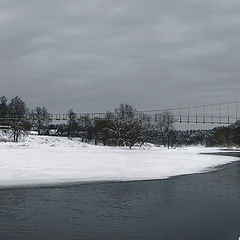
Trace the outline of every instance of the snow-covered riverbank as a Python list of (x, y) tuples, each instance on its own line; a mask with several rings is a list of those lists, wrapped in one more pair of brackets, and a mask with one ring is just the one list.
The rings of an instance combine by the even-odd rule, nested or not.
[(28, 185), (43, 185), (47, 184), (96, 181), (119, 181), (161, 179), (178, 175), (202, 172), (210, 170), (219, 165), (238, 160), (238, 158), (225, 156), (207, 155), (199, 155), (199, 153), (216, 152), (220, 150), (216, 148), (193, 147), (176, 149), (171, 149), (159, 148), (150, 146), (142, 148), (135, 148), (131, 150), (127, 148), (96, 146), (82, 143), (78, 140), (70, 140), (66, 138), (54, 137), (36, 136), (30, 135), (25, 142), (17, 143), (0, 143), (0, 187)]

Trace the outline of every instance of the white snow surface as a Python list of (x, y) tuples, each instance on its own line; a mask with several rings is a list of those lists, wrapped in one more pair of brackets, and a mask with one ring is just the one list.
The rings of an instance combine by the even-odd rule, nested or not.
[(0, 142), (0, 187), (10, 187), (40, 185), (65, 184), (98, 181), (122, 181), (143, 180), (162, 179), (179, 175), (197, 173), (213, 170), (216, 166), (239, 160), (237, 158), (225, 156), (209, 155), (200, 155), (199, 153), (219, 152), (218, 148), (193, 147), (170, 149), (155, 147), (149, 144), (141, 148), (137, 147), (130, 150), (124, 147), (112, 147), (96, 146), (84, 143), (81, 143), (80, 139), (70, 140), (66, 138), (57, 137), (37, 136), (31, 135), (25, 139), (22, 143)]

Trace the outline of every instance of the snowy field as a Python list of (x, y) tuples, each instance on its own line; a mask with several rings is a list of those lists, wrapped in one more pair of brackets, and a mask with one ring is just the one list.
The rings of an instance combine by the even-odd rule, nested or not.
[(220, 150), (216, 148), (193, 147), (174, 149), (157, 148), (150, 145), (140, 148), (137, 147), (132, 149), (116, 147), (111, 147), (97, 146), (81, 143), (79, 139), (71, 140), (66, 138), (38, 136), (31, 135), (24, 140), (26, 141), (20, 143), (0, 142), (0, 187), (28, 186), (33, 185), (45, 185), (97, 181), (122, 181), (139, 180), (162, 179), (179, 175), (203, 172), (212, 170), (216, 166), (238, 160), (238, 158), (224, 156), (208, 155), (201, 155), (198, 153), (211, 152), (217, 152)]

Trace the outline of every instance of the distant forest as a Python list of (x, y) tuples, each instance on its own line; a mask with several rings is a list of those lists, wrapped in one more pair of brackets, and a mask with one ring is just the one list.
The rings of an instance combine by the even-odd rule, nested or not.
[[(209, 130), (190, 130), (182, 131), (174, 129), (174, 116), (169, 112), (163, 112), (157, 115), (155, 122), (149, 119), (147, 115), (142, 114), (139, 119), (136, 115), (138, 110), (129, 104), (121, 104), (112, 111), (106, 113), (107, 118), (92, 120), (87, 114), (84, 118), (78, 119), (76, 113), (71, 109), (67, 112), (68, 118), (67, 123), (55, 123), (51, 121), (47, 108), (44, 106), (38, 106), (33, 109), (29, 109), (24, 101), (19, 96), (15, 97), (8, 101), (7, 97), (3, 96), (0, 99), (0, 128), (11, 137), (14, 142), (19, 141), (20, 136), (27, 134), (29, 130), (37, 131), (38, 135), (48, 135), (72, 138), (79, 137), (81, 141), (98, 145), (119, 146), (127, 146), (131, 148), (134, 146), (141, 146), (145, 143), (151, 143), (159, 146), (172, 147), (195, 145), (214, 146), (229, 147), (236, 146), (240, 146), (240, 123), (238, 122), (227, 127), (219, 127)], [(112, 118), (112, 113), (118, 118)]]

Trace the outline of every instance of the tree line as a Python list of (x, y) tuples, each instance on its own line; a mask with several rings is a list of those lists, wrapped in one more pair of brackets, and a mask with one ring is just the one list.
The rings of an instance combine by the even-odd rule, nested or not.
[(215, 146), (224, 147), (230, 147), (235, 146), (239, 147), (240, 145), (240, 121), (237, 121), (237, 122), (226, 127), (220, 127), (216, 128), (214, 132), (208, 140), (206, 144), (207, 146), (211, 147)]
[(127, 146), (131, 148), (135, 145), (141, 146), (146, 142), (164, 146), (169, 148), (171, 147), (185, 145), (195, 145), (199, 144), (207, 146), (220, 146), (225, 147), (240, 146), (240, 121), (227, 127), (219, 127), (208, 130), (195, 130), (177, 131), (174, 127), (174, 116), (169, 112), (165, 111), (156, 115), (154, 122), (148, 115), (138, 112), (131, 104), (121, 104), (111, 112), (106, 112), (106, 119), (91, 119), (88, 113), (83, 117), (79, 118), (75, 112), (71, 109), (67, 112), (67, 122), (57, 123), (51, 120), (49, 112), (45, 106), (38, 106), (30, 110), (21, 98), (17, 96), (8, 101), (7, 97), (3, 96), (0, 99), (0, 128), (9, 133), (15, 143), (19, 140), (20, 136), (25, 135), (31, 130), (37, 131), (37, 135), (52, 135), (72, 138), (76, 137), (80, 138), (82, 142), (112, 146)]
[[(153, 122), (147, 115), (143, 114), (139, 115), (137, 109), (129, 104), (121, 104), (115, 108), (113, 112), (106, 112), (106, 119), (91, 119), (87, 113), (83, 118), (78, 118), (76, 113), (71, 108), (68, 112), (67, 123), (55, 124), (49, 117), (49, 112), (45, 106), (38, 106), (33, 109), (29, 109), (24, 101), (19, 96), (15, 97), (8, 101), (7, 97), (3, 96), (0, 99), (0, 126), (11, 126), (9, 130), (13, 136), (13, 141), (17, 142), (20, 136), (27, 133), (30, 130), (35, 130), (40, 135), (49, 135), (66, 136), (70, 138), (79, 137), (84, 142), (91, 142), (97, 145), (99, 144), (111, 146), (127, 146), (131, 149), (135, 144), (140, 146), (147, 142), (154, 142), (169, 148), (170, 147), (174, 146), (176, 138), (176, 132), (174, 128), (174, 116), (168, 111), (157, 114), (156, 118), (157, 120)], [(28, 119), (26, 119), (25, 115), (29, 115)]]

